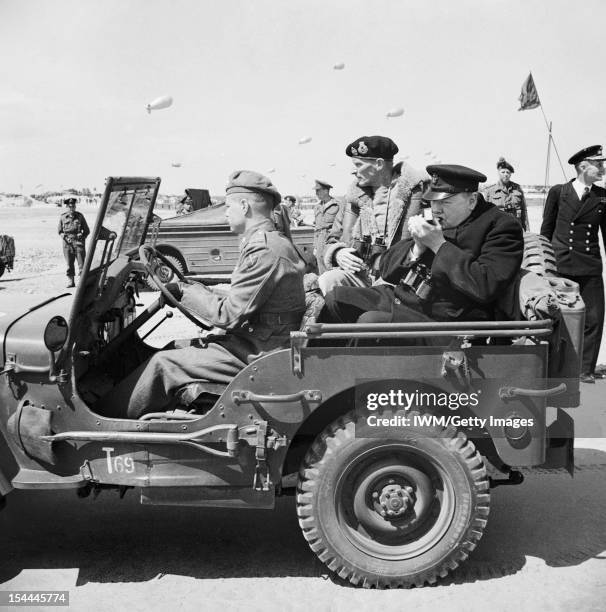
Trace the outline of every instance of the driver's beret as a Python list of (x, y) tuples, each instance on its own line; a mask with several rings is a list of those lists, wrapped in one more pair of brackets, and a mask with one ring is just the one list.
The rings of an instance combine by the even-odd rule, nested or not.
[(281, 196), (273, 184), (270, 179), (259, 173), (254, 171), (244, 170), (239, 170), (234, 172), (230, 175), (226, 189), (226, 195), (237, 193), (259, 193), (268, 196), (273, 199), (273, 204), (275, 208), (281, 201)]

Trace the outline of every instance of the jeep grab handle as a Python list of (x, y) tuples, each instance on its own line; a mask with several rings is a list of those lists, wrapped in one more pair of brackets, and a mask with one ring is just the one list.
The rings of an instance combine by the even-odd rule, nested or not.
[(544, 389), (527, 389), (515, 387), (501, 387), (498, 393), (501, 400), (519, 396), (524, 397), (547, 397), (561, 394), (567, 391), (567, 386), (564, 382), (555, 387)]
[(322, 393), (318, 390), (303, 390), (290, 394), (274, 394), (270, 395), (264, 394), (257, 394), (253, 392), (242, 390), (236, 390), (231, 393), (232, 401), (236, 404), (258, 402), (272, 403), (291, 402), (305, 400), (318, 402), (322, 401)]

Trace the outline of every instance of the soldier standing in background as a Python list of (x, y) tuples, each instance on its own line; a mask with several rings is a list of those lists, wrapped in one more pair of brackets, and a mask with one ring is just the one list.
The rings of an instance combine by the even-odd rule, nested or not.
[(282, 204), (288, 209), (289, 217), (290, 215), (291, 226), (299, 226), (302, 221), (302, 215), (301, 211), (297, 205), (296, 196), (288, 195), (283, 198)]
[(333, 186), (323, 181), (315, 180), (314, 190), (319, 201), (314, 207), (315, 230), (314, 231), (314, 252), (317, 261), (319, 274), (324, 273), (327, 269), (324, 260), (324, 255), (327, 239), (340, 208), (340, 202), (330, 195), (330, 190)]
[(527, 208), (524, 193), (522, 187), (511, 180), (511, 176), (514, 172), (513, 166), (502, 157), (498, 161), (496, 166), (499, 173), (499, 178), (497, 183), (488, 186), (481, 192), (487, 202), (495, 204), (499, 209), (515, 217), (520, 223), (525, 232), (529, 230)]
[(74, 259), (78, 264), (78, 274), (81, 275), (85, 257), (85, 241), (90, 232), (88, 225), (84, 217), (80, 212), (76, 211), (76, 197), (65, 198), (64, 203), (69, 209), (61, 215), (58, 227), (58, 233), (62, 236), (63, 242), (63, 252), (67, 265), (66, 275), (68, 280), (67, 287), (74, 287), (74, 277), (75, 273), (74, 266)]

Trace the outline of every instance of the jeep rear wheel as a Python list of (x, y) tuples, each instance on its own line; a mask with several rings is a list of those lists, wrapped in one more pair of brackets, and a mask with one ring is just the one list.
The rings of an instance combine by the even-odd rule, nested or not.
[[(156, 273), (163, 284), (171, 283), (175, 279), (175, 275), (173, 271), (170, 267), (160, 262), (156, 269)], [(181, 260), (174, 256), (163, 254), (166, 260), (170, 261), (181, 274), (184, 274), (184, 266)], [(158, 288), (148, 274), (145, 278), (145, 283), (148, 288), (157, 292)]]
[(471, 442), (453, 428), (424, 428), (406, 427), (404, 432), (395, 439), (355, 437), (355, 413), (351, 413), (327, 428), (316, 440), (308, 452), (301, 469), (297, 494), (297, 511), (303, 534), (313, 551), (334, 572), (353, 583), (369, 587), (422, 586), (444, 576), (468, 556), (482, 536), (489, 511), (489, 483), (481, 457)]

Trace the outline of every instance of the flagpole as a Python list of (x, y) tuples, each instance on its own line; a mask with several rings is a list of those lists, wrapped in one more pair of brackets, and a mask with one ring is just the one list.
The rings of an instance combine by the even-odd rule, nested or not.
[(538, 103), (545, 121), (546, 126), (548, 130), (550, 143), (552, 143), (565, 181), (569, 180), (568, 179), (565, 172), (558, 150), (552, 135), (552, 123), (548, 121), (544, 111), (542, 103)]
[[(568, 180), (554, 139), (552, 133), (552, 123), (548, 121), (548, 120), (544, 111), (543, 105), (539, 97), (539, 107), (541, 110), (549, 135), (549, 141), (550, 145), (552, 144), (558, 160), (565, 181)], [(537, 89), (535, 81), (531, 71), (529, 71), (529, 75), (530, 75), (533, 81), (536, 90)], [(548, 149), (548, 161), (550, 157), (549, 146)]]
[(547, 192), (547, 188), (549, 184), (550, 155), (552, 140), (552, 126), (551, 122), (547, 125), (548, 129), (548, 143), (546, 159), (546, 163), (544, 184), (543, 203), (543, 208), (545, 205)]

